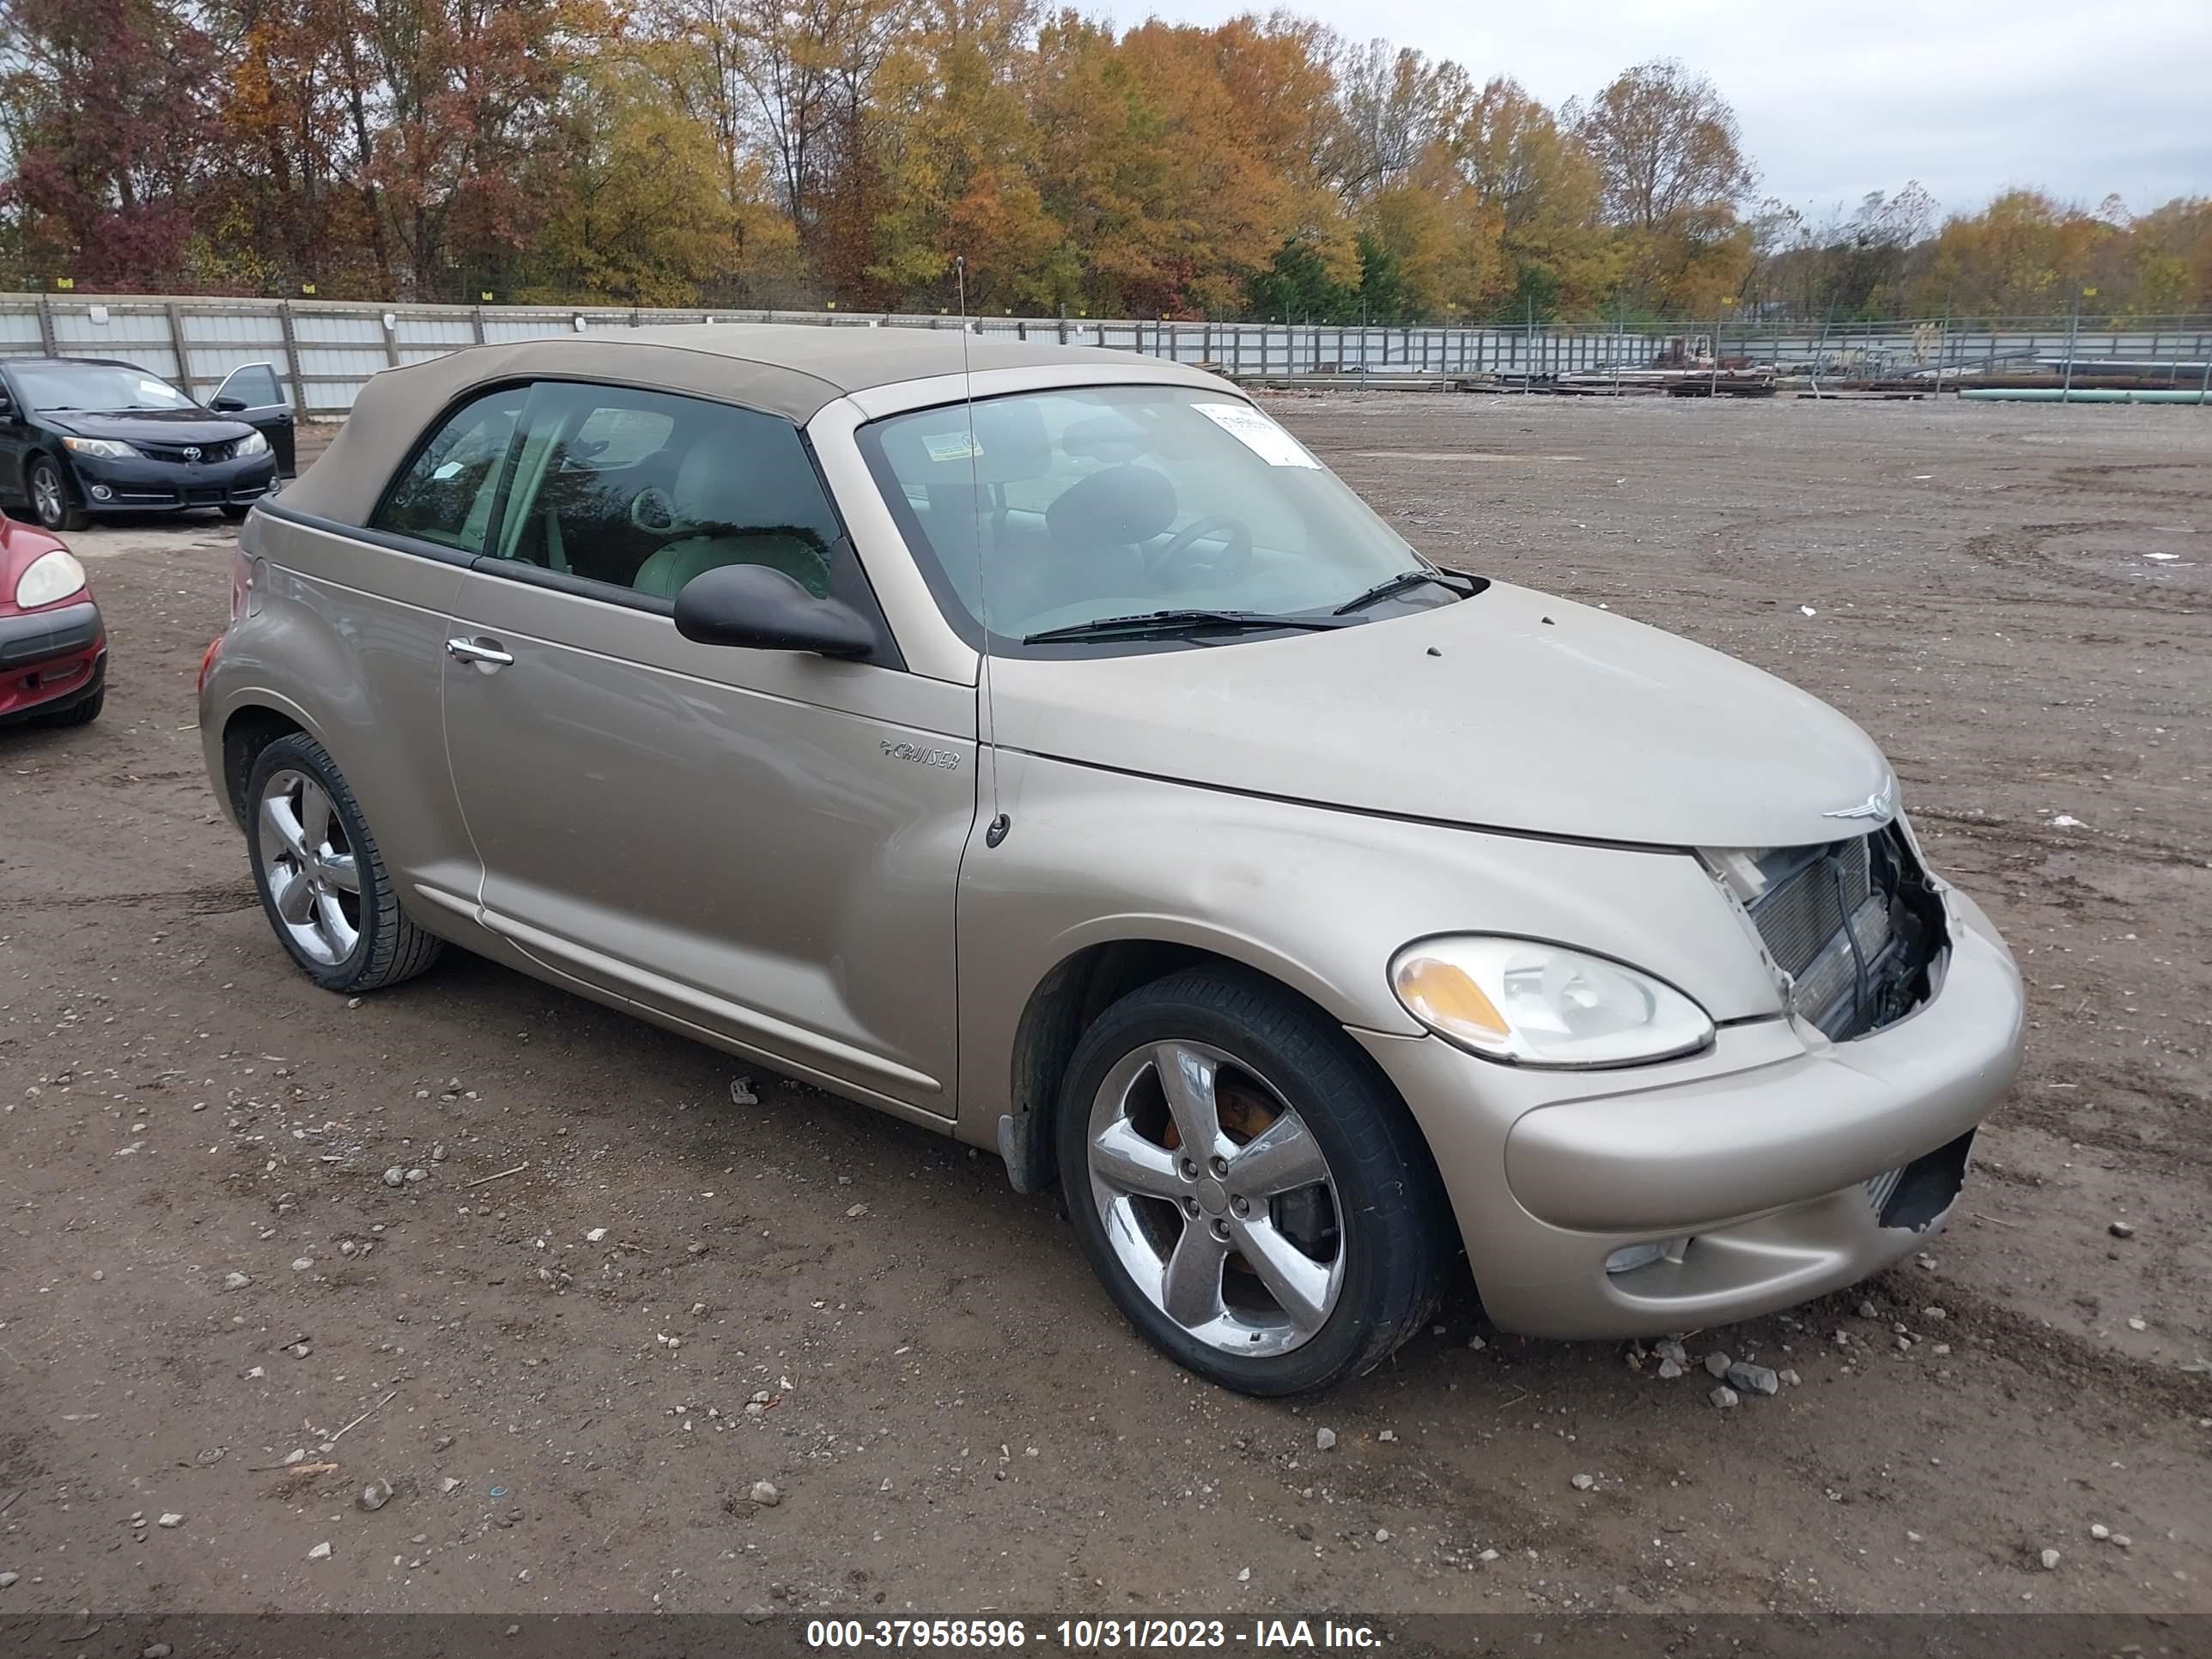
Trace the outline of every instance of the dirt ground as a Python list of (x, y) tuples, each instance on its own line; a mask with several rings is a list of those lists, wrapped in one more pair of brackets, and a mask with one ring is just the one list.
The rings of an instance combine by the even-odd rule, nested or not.
[(1146, 1350), (1109, 1309), (1050, 1203), (1012, 1194), (994, 1161), (772, 1076), (736, 1105), (730, 1060), (467, 957), (358, 1006), (314, 991), (272, 942), (201, 769), (191, 683), (225, 610), (230, 537), (219, 520), (83, 534), (114, 641), (106, 714), (84, 731), (0, 732), (0, 1608), (1016, 1611), (2212, 1610), (2212, 1130), (2203, 1109), (2212, 1076), (2212, 419), (2199, 410), (1901, 404), (1608, 402), (1399, 394), (1282, 396), (1274, 407), (1421, 546), (1444, 562), (1605, 605), (1750, 659), (1842, 707), (1889, 750), (1934, 859), (1983, 899), (2019, 951), (2034, 999), (2026, 1074), (1990, 1130), (1954, 1226), (1921, 1256), (1858, 1291), (1690, 1342), (1800, 1372), (1802, 1385), (1717, 1411), (1704, 1370), (1666, 1382), (1616, 1347), (1504, 1339), (1462, 1304), (1384, 1370), (1322, 1401), (1261, 1405), (1200, 1386)]

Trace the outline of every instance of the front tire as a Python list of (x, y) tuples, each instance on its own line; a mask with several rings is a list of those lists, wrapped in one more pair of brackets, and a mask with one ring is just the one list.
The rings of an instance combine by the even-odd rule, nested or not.
[(105, 690), (104, 685), (65, 709), (32, 716), (33, 724), (49, 728), (64, 728), (85, 726), (97, 720), (104, 707)]
[(256, 886), (272, 929), (297, 964), (325, 990), (348, 994), (380, 988), (421, 974), (436, 960), (442, 941), (416, 927), (400, 905), (373, 835), (349, 786), (323, 745), (302, 732), (269, 743), (256, 759), (247, 783), (248, 845)]
[(35, 522), (51, 532), (72, 532), (83, 530), (89, 520), (76, 495), (71, 483), (52, 457), (41, 454), (33, 457), (26, 472), (26, 490)]
[(231, 503), (224, 503), (220, 506), (220, 511), (223, 518), (234, 523), (242, 522), (251, 513), (251, 506)]
[(1062, 1193), (1085, 1253), (1123, 1314), (1165, 1354), (1207, 1379), (1251, 1395), (1278, 1396), (1328, 1388), (1373, 1368), (1414, 1333), (1434, 1310), (1442, 1289), (1446, 1204), (1418, 1128), (1371, 1062), (1319, 1011), (1261, 978), (1231, 968), (1183, 971), (1133, 992), (1109, 1007), (1079, 1042), (1063, 1085), (1056, 1128)]

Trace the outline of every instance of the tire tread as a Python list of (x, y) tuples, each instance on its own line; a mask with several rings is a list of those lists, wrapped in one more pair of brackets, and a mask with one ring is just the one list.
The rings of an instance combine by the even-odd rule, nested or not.
[(334, 808), (342, 815), (361, 878), (364, 910), (362, 932), (370, 947), (356, 965), (307, 970), (327, 989), (346, 994), (381, 989), (421, 975), (434, 963), (442, 951), (444, 941), (415, 924), (393, 890), (374, 834), (347, 781), (323, 744), (304, 732), (293, 732), (270, 743), (255, 759), (247, 791), (248, 802), (258, 801), (262, 783), (270, 773), (287, 764), (314, 774), (331, 796)]

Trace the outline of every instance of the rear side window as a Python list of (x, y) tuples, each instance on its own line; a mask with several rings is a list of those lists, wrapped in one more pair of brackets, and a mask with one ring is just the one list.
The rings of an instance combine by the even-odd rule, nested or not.
[(526, 387), (506, 387), (471, 400), (449, 416), (391, 486), (371, 520), (371, 528), (407, 536), (474, 554), (483, 552), (503, 460), (514, 435), (526, 398)]
[(718, 566), (749, 562), (779, 570), (818, 597), (838, 590), (837, 566), (852, 556), (842, 548), (842, 529), (795, 427), (776, 416), (644, 389), (546, 381), (533, 387), (522, 421), (495, 546), (482, 550), (501, 563), (482, 568), (530, 567), (670, 602), (696, 576)]

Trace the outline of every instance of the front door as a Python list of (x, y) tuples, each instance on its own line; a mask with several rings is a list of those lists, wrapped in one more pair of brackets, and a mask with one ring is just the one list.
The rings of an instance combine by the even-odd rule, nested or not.
[(953, 903), (958, 860), (975, 816), (974, 692), (903, 672), (886, 631), (878, 659), (854, 662), (696, 644), (675, 632), (673, 593), (701, 570), (735, 561), (769, 564), (880, 618), (798, 431), (775, 416), (650, 392), (549, 382), (533, 389), (507, 467), (490, 552), (465, 578), (453, 623), (443, 693), (448, 754), (466, 822), (483, 866), (482, 918), (557, 973), (616, 994), (788, 1069), (939, 1116), (954, 1114)]
[(273, 364), (264, 362), (243, 365), (230, 372), (209, 402), (209, 409), (246, 422), (262, 433), (270, 445), (279, 477), (290, 477), (295, 474), (295, 422)]

